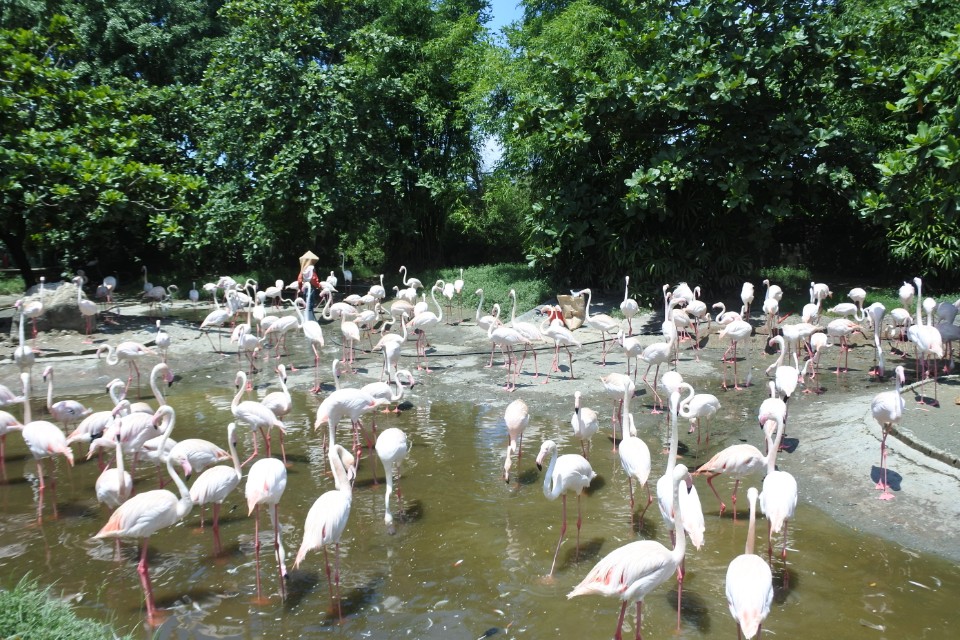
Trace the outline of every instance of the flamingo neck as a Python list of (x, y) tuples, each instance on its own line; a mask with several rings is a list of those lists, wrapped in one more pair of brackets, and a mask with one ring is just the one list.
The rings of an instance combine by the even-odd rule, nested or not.
[(32, 421), (32, 416), (30, 404), (30, 393), (31, 389), (30, 382), (30, 373), (21, 373), (21, 379), (23, 390), (23, 423), (26, 424)]
[[(676, 465), (678, 448), (678, 433), (677, 418), (679, 407), (679, 392), (676, 391), (671, 394), (670, 400), (671, 420), (671, 435), (670, 446), (665, 474), (672, 474)], [(680, 521), (675, 517), (675, 522)]]
[(155, 367), (152, 372), (150, 382), (151, 389), (158, 403), (158, 406), (162, 406), (166, 404), (164, 396), (159, 386), (158, 379), (160, 372), (164, 370), (164, 366), (161, 364)]
[(176, 511), (178, 519), (184, 518), (192, 510), (193, 502), (190, 496), (188, 488), (173, 467), (172, 459), (168, 456), (166, 464), (168, 473), (177, 486), (180, 493), (180, 499), (177, 504)]
[(767, 441), (768, 449), (766, 458), (767, 470), (768, 474), (775, 471), (776, 457), (779, 447), (781, 443), (784, 426), (784, 422), (779, 415), (776, 419), (777, 425), (776, 433), (772, 440), (768, 436)]
[(674, 478), (673, 497), (675, 531), (675, 545), (671, 553), (671, 557), (678, 566), (683, 559), (685, 554), (686, 538), (686, 533), (684, 529), (681, 508), (681, 504), (679, 498), (680, 485), (685, 482), (685, 478)]
[(475, 316), (475, 321), (479, 322), (481, 315), (482, 305), (483, 307), (484, 295), (481, 289), (480, 294), (480, 299), (477, 308)]
[(554, 481), (554, 472), (558, 456), (557, 448), (553, 447), (551, 454), (551, 459), (544, 477), (543, 488), (543, 493), (548, 499), (553, 500), (557, 498), (560, 494), (560, 484)]
[(242, 468), (236, 448), (235, 435), (235, 430), (236, 428), (235, 423), (231, 423), (228, 427), (228, 447), (236, 474), (238, 478), (242, 476)]
[(241, 371), (237, 375), (237, 379), (239, 380), (238, 389), (231, 403), (231, 408), (235, 410), (242, 400), (243, 395), (246, 389), (247, 378), (245, 372)]
[[(746, 540), (744, 553), (749, 555), (754, 553), (754, 542), (756, 534), (756, 502), (754, 499), (750, 499), (749, 504), (750, 510), (747, 539)], [(751, 498), (753, 497), (751, 493)]]

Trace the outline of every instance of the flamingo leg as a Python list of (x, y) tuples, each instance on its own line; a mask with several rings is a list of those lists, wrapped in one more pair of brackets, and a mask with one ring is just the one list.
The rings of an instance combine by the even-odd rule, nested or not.
[(721, 474), (718, 473), (713, 473), (707, 477), (707, 481), (708, 485), (713, 492), (717, 498), (720, 504), (720, 515), (722, 516), (726, 508), (725, 504), (720, 497), (717, 491), (712, 482), (714, 478)]
[(260, 600), (262, 596), (260, 574), (260, 551), (261, 545), (259, 533), (259, 503), (255, 508), (255, 530), (254, 545), (255, 553), (256, 577), (257, 599)]
[(566, 506), (566, 492), (561, 496), (562, 500), (562, 523), (560, 535), (557, 545), (550, 572), (547, 577), (552, 577), (553, 575), (561, 544), (566, 532), (567, 527)]
[(217, 556), (222, 552), (222, 547), (219, 534), (219, 521), (220, 503), (214, 503), (212, 508), (213, 514), (213, 524), (212, 526), (214, 542), (214, 555)]
[[(625, 599), (622, 603), (621, 611), (618, 618), (618, 622), (616, 631), (614, 636), (615, 640), (622, 640), (622, 628), (625, 616), (625, 613), (627, 605), (627, 601)], [(638, 624), (639, 627), (639, 621)]]
[(156, 616), (156, 608), (149, 574), (148, 559), (147, 551), (149, 538), (145, 538), (141, 553), (140, 561), (137, 568), (142, 587), (144, 591), (147, 614), (148, 621), (152, 624)]

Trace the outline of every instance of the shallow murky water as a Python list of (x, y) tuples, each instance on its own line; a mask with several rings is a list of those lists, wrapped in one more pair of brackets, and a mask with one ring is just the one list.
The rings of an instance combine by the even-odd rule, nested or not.
[[(567, 600), (565, 596), (601, 556), (638, 537), (631, 527), (625, 476), (609, 442), (609, 402), (598, 394), (584, 394), (604, 420), (590, 459), (599, 476), (583, 500), (579, 559), (576, 553), (576, 500), (569, 500), (569, 527), (554, 580), (545, 580), (560, 530), (561, 504), (544, 498), (534, 458), (543, 438), (556, 439), (562, 453), (580, 450), (569, 431), (569, 401), (526, 397), (534, 409), (515, 483), (505, 484), (501, 478), (506, 439), (503, 408), (510, 398), (492, 388), (486, 403), (444, 401), (416, 387), (409, 407), (398, 415), (377, 415), (378, 428), (401, 427), (413, 443), (401, 480), (406, 510), (394, 536), (384, 529), (383, 469), (377, 466), (378, 485), (373, 485), (373, 458), (365, 451), (354, 492), (353, 507), (340, 549), (345, 623), (338, 625), (332, 611), (321, 551), (310, 552), (301, 568), (291, 571), (286, 602), (279, 597), (275, 562), (263, 533), (262, 580), (270, 601), (255, 604), (254, 526), (238, 489), (224, 506), (221, 533), (227, 552), (213, 558), (210, 526), (200, 530), (200, 510), (195, 508), (186, 521), (151, 538), (153, 591), (168, 617), (156, 632), (159, 638), (298, 638), (336, 631), (347, 637), (372, 638), (611, 637), (620, 602), (595, 596)], [(841, 527), (802, 501), (790, 532), (788, 563), (774, 561), (776, 598), (764, 631), (784, 637), (877, 638), (943, 638), (959, 623), (960, 569), (940, 559), (917, 554)], [(57, 517), (53, 519), (48, 489), (42, 523), (38, 525), (36, 467), (16, 433), (7, 440), (6, 482), (0, 485), (0, 566), (8, 584), (26, 572), (78, 603), (80, 614), (108, 620), (137, 636), (152, 637), (154, 631), (144, 625), (135, 545), (126, 541), (118, 559), (111, 542), (92, 539), (109, 514), (95, 502), (93, 488), (98, 472), (96, 463), (57, 464)], [(746, 485), (741, 489), (740, 518), (717, 517), (718, 507), (705, 482), (697, 481), (707, 520), (706, 545), (700, 550), (688, 549), (681, 631), (676, 635), (676, 585), (673, 579), (646, 598), (643, 628), (647, 638), (731, 638), (736, 632), (723, 595), (727, 563), (743, 550), (746, 532)], [(323, 460), (321, 435), (311, 428), (319, 398), (294, 391), (295, 405), (286, 442), (290, 465), (288, 486), (279, 510), (289, 566), (301, 541), (306, 512), (318, 496), (334, 487)], [(224, 446), (233, 390), (200, 373), (179, 381), (168, 398), (178, 412), (174, 438), (203, 437)], [(710, 447), (685, 453), (689, 464), (736, 440), (746, 407), (756, 407), (765, 390), (762, 385), (742, 394), (742, 407), (725, 407), (713, 426)], [(664, 418), (641, 417), (642, 435), (655, 455), (653, 479), (663, 473)], [(668, 537), (654, 504), (639, 534), (667, 543)], [(144, 468), (137, 473), (138, 491), (156, 488), (156, 470)], [(253, 398), (276, 388), (272, 376), (260, 376)], [(109, 408), (100, 394), (76, 397), (96, 410)], [(765, 522), (758, 521), (757, 549), (764, 553)], [(717, 487), (728, 496), (732, 483), (717, 479)], [(249, 434), (245, 431), (240, 457), (250, 450)], [(694, 449), (695, 441), (681, 429), (683, 441)], [(780, 466), (796, 473), (785, 455)], [(632, 606), (627, 627), (632, 635)], [(345, 425), (337, 436), (346, 441)]]

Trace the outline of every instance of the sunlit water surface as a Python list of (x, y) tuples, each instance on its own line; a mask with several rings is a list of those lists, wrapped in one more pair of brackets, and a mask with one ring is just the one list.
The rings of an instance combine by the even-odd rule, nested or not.
[[(61, 459), (57, 465), (57, 518), (53, 518), (48, 490), (42, 524), (36, 522), (38, 496), (35, 465), (16, 434), (7, 439), (7, 481), (0, 485), (0, 563), (7, 586), (26, 573), (77, 603), (79, 614), (102, 619), (138, 636), (166, 638), (295, 638), (334, 633), (353, 638), (612, 637), (620, 602), (599, 597), (564, 597), (600, 557), (640, 535), (670, 544), (655, 503), (638, 535), (631, 527), (626, 479), (610, 446), (608, 401), (598, 396), (593, 403), (605, 422), (594, 442), (591, 462), (599, 476), (583, 500), (579, 560), (576, 556), (576, 500), (569, 500), (569, 526), (554, 579), (546, 580), (560, 528), (561, 504), (545, 499), (534, 460), (542, 439), (557, 439), (562, 453), (580, 450), (569, 428), (569, 404), (547, 400), (535, 410), (525, 437), (517, 481), (507, 484), (501, 479), (507, 432), (502, 418), (507, 394), (491, 389), (489, 403), (441, 402), (417, 395), (418, 387), (403, 413), (377, 416), (378, 427), (402, 427), (413, 445), (401, 479), (406, 513), (391, 536), (384, 526), (383, 471), (377, 467), (380, 484), (373, 484), (373, 458), (365, 451), (354, 492), (353, 507), (340, 549), (345, 622), (338, 624), (332, 610), (322, 551), (311, 552), (300, 569), (292, 570), (307, 511), (318, 496), (334, 487), (323, 457), (321, 435), (311, 429), (319, 399), (297, 391), (287, 441), (290, 479), (280, 507), (282, 534), (291, 567), (286, 602), (280, 599), (267, 517), (262, 517), (262, 577), (268, 603), (255, 603), (254, 523), (238, 489), (224, 506), (221, 533), (226, 552), (213, 558), (210, 525), (201, 530), (198, 507), (184, 522), (150, 539), (153, 589), (167, 619), (155, 630), (145, 626), (135, 544), (124, 541), (121, 558), (115, 557), (112, 542), (92, 539), (109, 515), (93, 497), (98, 468), (91, 460), (69, 469)], [(915, 553), (840, 526), (802, 501), (790, 530), (788, 561), (774, 560), (775, 601), (763, 632), (785, 638), (946, 638), (960, 622), (960, 571), (947, 561)], [(676, 633), (676, 584), (673, 579), (647, 597), (642, 628), (646, 638), (734, 638), (736, 629), (724, 599), (724, 578), (728, 562), (743, 551), (746, 533), (746, 485), (741, 488), (740, 518), (718, 517), (718, 506), (705, 482), (697, 481), (707, 518), (706, 546), (698, 551), (688, 546), (681, 629)], [(202, 437), (224, 445), (232, 388), (214, 385), (198, 374), (178, 383), (169, 399), (178, 412), (174, 438)], [(681, 430), (686, 462), (692, 466), (714, 450), (732, 443), (742, 411), (730, 408), (714, 423), (711, 444), (697, 455), (695, 438)], [(642, 435), (654, 453), (654, 481), (664, 470), (665, 419), (646, 416)], [(138, 491), (156, 488), (156, 470), (143, 468), (137, 472)], [(744, 406), (756, 406), (765, 391), (762, 385), (744, 393)], [(76, 398), (96, 409), (108, 409), (103, 395)], [(758, 521), (757, 550), (765, 554), (766, 522)], [(277, 388), (267, 375), (250, 397)], [(250, 451), (249, 432), (243, 432), (241, 458)], [(732, 483), (718, 478), (717, 486), (728, 498)], [(799, 476), (786, 455), (779, 465)], [(633, 606), (626, 627), (633, 636)], [(337, 436), (347, 443), (345, 424)]]

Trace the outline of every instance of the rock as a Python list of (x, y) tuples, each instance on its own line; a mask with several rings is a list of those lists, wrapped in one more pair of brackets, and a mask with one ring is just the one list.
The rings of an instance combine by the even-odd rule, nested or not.
[[(55, 329), (62, 329), (81, 333), (85, 331), (85, 323), (77, 304), (77, 287), (72, 283), (47, 283), (44, 288), (43, 295), (44, 312), (37, 320), (37, 330), (45, 332)], [(20, 315), (15, 313), (11, 329), (11, 336), (18, 336), (19, 325)], [(32, 321), (27, 320), (26, 334), (30, 335)], [(25, 303), (38, 296), (30, 296), (23, 299)]]
[(556, 296), (563, 315), (565, 325), (572, 331), (577, 329), (582, 326), (585, 319), (585, 314), (586, 302), (583, 296), (561, 295)]

